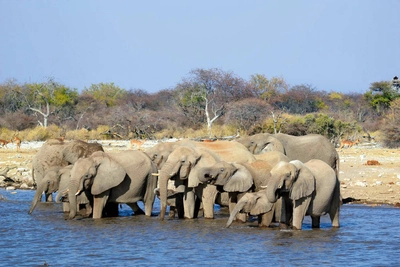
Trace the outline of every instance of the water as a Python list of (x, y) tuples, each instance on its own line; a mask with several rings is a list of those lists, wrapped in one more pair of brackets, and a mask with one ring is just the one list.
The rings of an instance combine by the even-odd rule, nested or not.
[(374, 207), (359, 205), (343, 205), (341, 211), (341, 228), (332, 230), (328, 216), (321, 218), (321, 229), (315, 230), (311, 229), (311, 221), (306, 219), (303, 226), (303, 231), (284, 231), (277, 229), (261, 229), (256, 226), (256, 222), (249, 222), (245, 224), (234, 223), (229, 229), (224, 228), (228, 215), (226, 209), (217, 210), (216, 219), (212, 220), (199, 219), (191, 220), (167, 220), (162, 222), (157, 218), (159, 202), (155, 202), (154, 217), (132, 216), (129, 207), (123, 204), (120, 217), (95, 220), (91, 219), (67, 220), (67, 216), (62, 213), (60, 204), (52, 203), (40, 203), (31, 215), (27, 214), (35, 191), (18, 190), (16, 194), (0, 189), (0, 195), (6, 196), (7, 200), (0, 200), (0, 266), (42, 266), (46, 263), (50, 266), (196, 266), (200, 265), (235, 266), (259, 265), (278, 266), (398, 266), (400, 259), (400, 209), (388, 206)]

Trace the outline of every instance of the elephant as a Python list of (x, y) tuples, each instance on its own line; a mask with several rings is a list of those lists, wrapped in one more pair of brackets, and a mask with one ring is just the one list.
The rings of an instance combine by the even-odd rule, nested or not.
[[(93, 152), (98, 151), (104, 151), (101, 145), (97, 143), (90, 143), (78, 140), (74, 140), (69, 142), (57, 139), (48, 139), (42, 146), (39, 150), (34, 156), (32, 162), (32, 176), (34, 181), (36, 185), (40, 183), (44, 176), (47, 169), (54, 166), (58, 166), (62, 167), (71, 164), (75, 163), (78, 158), (82, 158), (90, 156)], [(52, 199), (51, 194), (47, 193), (46, 196), (46, 201), (51, 201)]]
[(36, 193), (35, 193), (30, 209), (28, 213), (31, 214), (35, 208), (38, 202), (40, 202), (43, 192), (46, 194), (51, 194), (57, 192), (59, 189), (60, 181), (65, 179), (69, 180), (70, 172), (72, 165), (68, 165), (70, 166), (61, 167), (61, 166), (52, 167), (48, 169), (43, 179), (37, 185)]
[[(229, 208), (232, 215), (236, 210), (235, 217), (241, 209), (237, 210), (236, 206), (246, 192), (256, 192), (261, 190), (266, 187), (270, 178), (270, 171), (272, 170), (272, 166), (266, 161), (259, 160), (249, 163), (232, 163), (224, 161), (220, 161), (211, 166), (208, 166), (200, 169), (198, 173), (198, 178), (200, 182), (209, 184), (216, 185), (220, 192), (228, 192), (230, 201), (229, 202)], [(280, 209), (275, 209), (275, 204), (271, 204), (269, 210), (267, 210), (272, 212), (259, 216), (259, 222), (260, 226), (269, 226), (272, 222), (274, 218), (277, 223), (280, 219)], [(246, 217), (241, 216), (237, 218), (239, 221), (246, 222)]]
[(126, 204), (131, 207), (135, 214), (144, 212), (137, 205), (136, 201), (143, 201), (145, 208), (145, 215), (151, 216), (155, 198), (155, 194), (154, 190), (157, 185), (157, 177), (154, 175), (157, 171), (156, 166), (144, 152), (137, 150), (128, 150), (130, 151), (110, 152), (97, 151), (87, 158), (81, 158), (76, 161), (71, 170), (71, 179), (69, 185), (68, 197), (70, 205), (70, 211), (69, 218), (72, 219), (76, 216), (77, 204), (77, 197), (83, 190), (89, 190), (93, 198), (93, 218), (97, 219), (102, 217), (103, 210), (107, 203), (115, 203)]
[(340, 184), (336, 174), (332, 168), (322, 160), (317, 159), (313, 159), (305, 163), (298, 160), (287, 162), (281, 162), (274, 166), (271, 171), (271, 177), (267, 187), (267, 198), (269, 202), (274, 203), (281, 197), (282, 201), (282, 217), (285, 217), (284, 222), (288, 227), (292, 220), (292, 228), (301, 230), (303, 221), (306, 215), (310, 215), (312, 219), (312, 228), (319, 228), (320, 224), (320, 217), (328, 212), (332, 223), (332, 227), (336, 228), (340, 226), (339, 222), (340, 200)]
[(176, 142), (165, 142), (157, 144), (153, 147), (149, 148), (145, 151), (149, 156), (157, 165), (158, 169), (161, 169), (163, 165), (166, 161), (170, 153), (176, 148), (180, 146), (185, 146), (194, 148), (196, 147), (207, 148), (223, 157), (227, 160), (232, 161), (248, 161), (255, 160), (254, 156), (245, 153), (241, 155), (237, 155), (236, 153), (232, 153), (232, 150), (244, 151), (248, 149), (242, 144), (235, 141), (225, 141), (203, 142), (194, 141), (189, 139), (184, 139)]
[[(237, 203), (233, 210), (230, 214), (230, 216), (226, 225), (227, 229), (231, 225), (233, 221), (239, 212), (249, 213), (251, 215), (258, 215), (258, 227), (270, 227), (275, 215), (275, 221), (279, 222), (280, 218), (281, 206), (282, 202), (278, 201), (275, 203), (270, 203), (267, 197), (266, 188), (257, 192), (250, 192), (243, 195)], [(273, 208), (275, 212), (274, 215)]]
[[(59, 189), (58, 193), (56, 197), (56, 203), (62, 202), (63, 208), (63, 213), (69, 213), (70, 209), (70, 204), (68, 198), (68, 193), (69, 189), (68, 188), (70, 180), (70, 171), (74, 165), (68, 165), (62, 169), (69, 169), (68, 175), (61, 176), (60, 181)], [(90, 192), (90, 190), (85, 190), (82, 192), (77, 197), (76, 195), (77, 210), (81, 215), (85, 217), (89, 217), (92, 215), (93, 207), (93, 197)], [(102, 217), (115, 217), (119, 215), (118, 203), (107, 203), (103, 210)]]
[[(284, 153), (290, 160), (299, 160), (302, 162), (306, 162), (312, 159), (319, 159), (325, 162), (334, 169), (338, 177), (339, 174), (339, 156), (333, 144), (324, 136), (317, 134), (311, 134), (303, 136), (294, 136), (280, 133), (276, 134), (261, 133), (251, 136), (239, 138), (237, 141), (242, 144), (254, 154), (260, 154), (270, 150), (276, 150)], [(282, 151), (281, 146), (284, 150)]]
[(278, 162), (282, 161), (286, 161), (289, 162), (290, 160), (285, 154), (279, 151), (267, 151), (261, 154), (256, 154), (254, 155), (257, 160), (262, 160), (266, 161), (273, 166), (275, 166)]
[(201, 186), (198, 180), (196, 172), (200, 167), (209, 165), (221, 160), (226, 160), (242, 162), (243, 161), (254, 161), (255, 157), (240, 143), (229, 141), (199, 142), (188, 140), (181, 140), (172, 152), (166, 155), (167, 159), (160, 170), (159, 182), (161, 206), (160, 219), (164, 219), (166, 208), (168, 181), (174, 178), (176, 187), (182, 187), (184, 194), (184, 207), (178, 207), (178, 209), (184, 209), (184, 217), (189, 219), (197, 217), (197, 212), (196, 195), (198, 200), (202, 199), (204, 215), (205, 218), (213, 218), (214, 214), (213, 209), (214, 202), (218, 193), (215, 187), (205, 184)]

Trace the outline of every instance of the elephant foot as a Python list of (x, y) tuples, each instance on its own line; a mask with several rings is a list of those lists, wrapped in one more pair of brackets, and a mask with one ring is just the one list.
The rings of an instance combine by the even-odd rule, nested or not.
[(287, 230), (291, 228), (286, 224), (281, 222), (280, 224), (279, 222), (279, 228), (282, 230)]

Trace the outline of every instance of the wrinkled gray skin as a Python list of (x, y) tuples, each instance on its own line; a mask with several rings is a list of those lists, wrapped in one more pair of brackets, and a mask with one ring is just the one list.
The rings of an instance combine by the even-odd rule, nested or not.
[(254, 154), (260, 154), (266, 152), (264, 151), (277, 150), (282, 152), (291, 160), (299, 160), (302, 162), (306, 162), (312, 159), (319, 159), (325, 162), (334, 169), (337, 175), (339, 174), (339, 156), (333, 144), (324, 136), (316, 134), (311, 134), (303, 136), (294, 136), (280, 133), (276, 134), (261, 133), (256, 135), (240, 138), (237, 141), (245, 146), (248, 150)]
[(272, 222), (280, 222), (280, 214), (282, 206), (282, 202), (278, 200), (276, 203), (269, 202), (267, 196), (265, 189), (257, 192), (246, 193), (238, 202), (230, 215), (230, 216), (226, 225), (227, 229), (231, 225), (237, 214), (240, 212), (258, 216), (258, 223), (259, 227), (270, 227)]
[[(32, 161), (32, 176), (36, 184), (39, 184), (43, 178), (47, 169), (57, 166), (61, 167), (66, 166), (70, 164), (74, 164), (78, 158), (84, 158), (90, 156), (93, 152), (98, 151), (104, 151), (101, 145), (97, 143), (89, 143), (82, 141), (78, 140), (74, 140), (69, 142), (65, 141), (61, 141), (57, 139), (51, 139), (46, 141), (35, 155)], [(46, 201), (52, 201), (51, 194), (46, 194)]]
[(57, 192), (59, 189), (60, 182), (63, 176), (64, 178), (69, 177), (72, 166), (68, 166), (62, 167), (57, 166), (55, 167), (51, 167), (46, 173), (43, 179), (37, 185), (37, 187), (36, 192), (31, 205), (29, 212), (29, 214), (31, 214), (35, 208), (38, 202), (40, 202), (43, 193), (47, 194), (51, 194)]
[[(198, 142), (186, 139), (177, 142), (169, 143), (170, 142), (160, 143), (153, 147), (146, 150), (146, 152), (157, 165), (160, 171), (170, 155), (177, 147), (186, 147), (194, 149), (207, 149), (217, 157), (225, 160), (241, 162), (244, 161), (254, 161), (255, 157), (241, 144), (234, 141)], [(205, 190), (199, 188), (198, 194), (203, 194), (203, 199), (206, 194), (208, 198), (215, 198), (218, 193), (215, 188), (210, 187), (206, 187)], [(197, 205), (189, 202), (196, 200), (191, 199), (191, 201), (186, 201), (186, 206), (190, 206), (190, 208), (186, 207), (186, 214), (184, 217), (193, 219), (192, 206)], [(207, 218), (213, 218), (213, 212), (206, 208), (204, 215)], [(167, 188), (162, 188), (160, 195), (160, 199), (168, 198), (162, 194), (167, 195)], [(184, 206), (177, 206), (178, 214), (184, 214)], [(187, 186), (181, 181), (175, 185), (183, 188)], [(183, 194), (177, 194), (176, 197), (181, 197)], [(184, 201), (178, 200), (179, 205)], [(176, 207), (170, 206), (171, 207), (174, 211)], [(183, 192), (180, 188), (178, 192)], [(196, 179), (197, 183), (198, 186), (197, 177)], [(169, 184), (165, 181), (164, 183)]]
[(70, 204), (70, 210), (69, 219), (76, 217), (77, 207), (77, 197), (83, 190), (89, 190), (93, 197), (93, 219), (102, 217), (103, 210), (107, 203), (115, 203), (126, 204), (131, 207), (136, 215), (137, 201), (143, 201), (145, 208), (145, 214), (150, 217), (155, 199), (154, 189), (157, 187), (157, 177), (153, 175), (157, 170), (156, 166), (144, 152), (135, 150), (137, 151), (107, 152), (96, 152), (87, 158), (80, 158), (74, 165), (71, 171), (71, 179), (69, 185), (69, 189), (68, 196)]
[(207, 149), (199, 148), (195, 148), (184, 146), (178, 146), (168, 157), (168, 158), (159, 172), (159, 187), (161, 208), (160, 209), (160, 219), (163, 220), (166, 212), (168, 193), (168, 183), (170, 179), (175, 179), (175, 186), (183, 188), (184, 200), (184, 216), (189, 219), (196, 218), (198, 211), (200, 201), (203, 200), (203, 206), (205, 217), (213, 217), (213, 207), (216, 195), (216, 188), (210, 190), (210, 194), (214, 193), (214, 198), (211, 196), (202, 197), (204, 192), (208, 193), (207, 185), (198, 184), (197, 175), (197, 170), (202, 167), (212, 164), (219, 160), (218, 156)]
[[(236, 207), (244, 193), (249, 192), (256, 192), (263, 189), (267, 185), (270, 178), (270, 173), (272, 166), (266, 161), (258, 160), (250, 163), (231, 163), (224, 161), (220, 161), (213, 165), (208, 167), (201, 168), (198, 173), (200, 182), (215, 185), (220, 191), (229, 192), (230, 200), (229, 206), (231, 215), (235, 218), (242, 209)], [(268, 211), (272, 211), (268, 214), (264, 215), (264, 214), (259, 217), (259, 224), (268, 226), (275, 217), (275, 221), (279, 221), (280, 217), (280, 210), (275, 210), (275, 206), (272, 202)], [(247, 220), (242, 216), (237, 218), (240, 221), (244, 222)], [(232, 215), (234, 211), (236, 215)]]
[[(60, 178), (59, 189), (58, 193), (56, 197), (56, 202), (62, 202), (63, 206), (63, 212), (68, 213), (70, 210), (70, 206), (68, 198), (68, 188), (70, 180), (71, 179), (70, 172), (73, 166), (74, 165), (69, 165), (63, 168), (69, 168), (69, 172), (68, 175), (62, 175)], [(85, 210), (84, 215), (86, 216), (90, 216), (92, 212), (92, 206), (93, 198), (90, 192), (91, 191), (86, 190), (81, 193), (81, 194), (77, 196), (77, 210), (79, 210), (81, 205), (85, 205)]]
[(271, 177), (267, 187), (267, 197), (269, 202), (274, 203), (281, 197), (283, 202), (282, 207), (282, 214), (285, 218), (284, 223), (289, 227), (291, 220), (293, 229), (301, 230), (304, 216), (310, 215), (312, 219), (312, 228), (319, 228), (320, 224), (320, 217), (325, 214), (328, 213), (332, 222), (332, 227), (339, 227), (340, 193), (340, 183), (333, 169), (323, 161), (315, 159), (309, 161), (304, 164), (297, 160), (289, 162), (279, 162), (271, 171)]

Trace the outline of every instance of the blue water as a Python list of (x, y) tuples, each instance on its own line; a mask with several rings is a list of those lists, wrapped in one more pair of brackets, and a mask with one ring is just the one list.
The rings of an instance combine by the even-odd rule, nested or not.
[(0, 188), (0, 194), (8, 200), (0, 200), (0, 266), (44, 266), (45, 262), (49, 266), (198, 266), (202, 265), (233, 266), (261, 265), (274, 266), (400, 266), (400, 209), (388, 206), (373, 207), (351, 204), (341, 206), (341, 228), (332, 230), (328, 216), (321, 218), (321, 229), (311, 229), (311, 221), (306, 219), (303, 226), (303, 231), (284, 231), (277, 228), (272, 229), (258, 228), (255, 221), (244, 224), (235, 223), (228, 229), (224, 228), (228, 215), (226, 209), (218, 209), (214, 220), (197, 219), (193, 220), (167, 220), (162, 222), (157, 218), (159, 202), (155, 202), (154, 217), (132, 216), (129, 208), (124, 204), (118, 218), (67, 220), (67, 216), (62, 213), (60, 204), (52, 203), (40, 203), (31, 216), (28, 212), (34, 191), (17, 190), (15, 195)]

